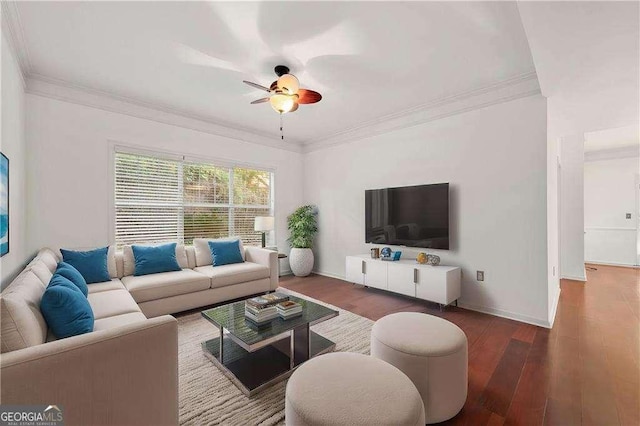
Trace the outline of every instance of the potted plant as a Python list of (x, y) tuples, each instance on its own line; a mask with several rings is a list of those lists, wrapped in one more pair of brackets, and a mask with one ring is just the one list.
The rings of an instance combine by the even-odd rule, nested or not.
[(311, 273), (314, 263), (314, 255), (311, 249), (313, 241), (318, 229), (316, 220), (317, 212), (317, 207), (312, 205), (305, 205), (295, 210), (287, 219), (288, 229), (290, 233), (288, 240), (292, 248), (291, 249), (289, 260), (292, 272), (297, 276), (307, 276)]

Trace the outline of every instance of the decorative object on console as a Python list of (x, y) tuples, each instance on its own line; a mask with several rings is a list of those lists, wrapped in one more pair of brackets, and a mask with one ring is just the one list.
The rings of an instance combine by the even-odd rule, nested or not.
[(440, 257), (436, 255), (428, 254), (426, 263), (429, 265), (436, 266), (440, 264)]
[(394, 252), (390, 252), (392, 253), (388, 256), (385, 256), (381, 258), (381, 260), (386, 261), (399, 261), (402, 253), (401, 251), (396, 251)]
[(376, 259), (380, 257), (380, 249), (378, 248), (372, 248), (371, 251), (371, 258)]
[(290, 233), (288, 240), (292, 248), (290, 254), (290, 267), (295, 276), (307, 276), (312, 272), (314, 261), (314, 255), (311, 249), (314, 238), (317, 232), (317, 207), (312, 205), (305, 205), (297, 209), (287, 218), (288, 226)]
[(392, 250), (388, 247), (384, 247), (380, 252), (380, 256), (383, 258), (390, 257), (392, 253)]
[(254, 230), (262, 233), (262, 247), (265, 248), (266, 244), (266, 233), (274, 230), (274, 216), (265, 216), (263, 217), (255, 217), (254, 226)]
[(428, 256), (426, 253), (422, 252), (419, 252), (416, 258), (417, 263), (422, 264), (426, 264), (427, 262)]
[(0, 153), (0, 257), (3, 256), (9, 252), (9, 160), (4, 154)]

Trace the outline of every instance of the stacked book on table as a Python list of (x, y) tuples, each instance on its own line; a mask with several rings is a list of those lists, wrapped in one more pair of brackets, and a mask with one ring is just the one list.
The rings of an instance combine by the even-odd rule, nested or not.
[(279, 303), (276, 306), (277, 312), (280, 317), (285, 320), (302, 315), (302, 306), (298, 303), (291, 300)]
[(289, 300), (289, 296), (282, 293), (271, 293), (261, 296), (252, 298), (245, 301), (245, 317), (258, 325), (262, 325), (268, 323), (280, 315), (276, 306), (281, 302), (285, 302)]

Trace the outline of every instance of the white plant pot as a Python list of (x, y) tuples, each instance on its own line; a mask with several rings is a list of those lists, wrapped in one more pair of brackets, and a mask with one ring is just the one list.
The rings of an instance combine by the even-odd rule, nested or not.
[(310, 248), (292, 248), (290, 252), (289, 259), (290, 266), (293, 273), (296, 276), (302, 277), (307, 276), (311, 273), (314, 263), (314, 254)]

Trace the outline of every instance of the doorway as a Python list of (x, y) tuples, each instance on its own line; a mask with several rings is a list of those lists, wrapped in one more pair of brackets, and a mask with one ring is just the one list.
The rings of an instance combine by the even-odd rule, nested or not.
[(640, 265), (640, 181), (640, 143), (637, 126), (612, 129), (585, 134), (584, 176), (584, 239), (585, 263), (633, 267)]

